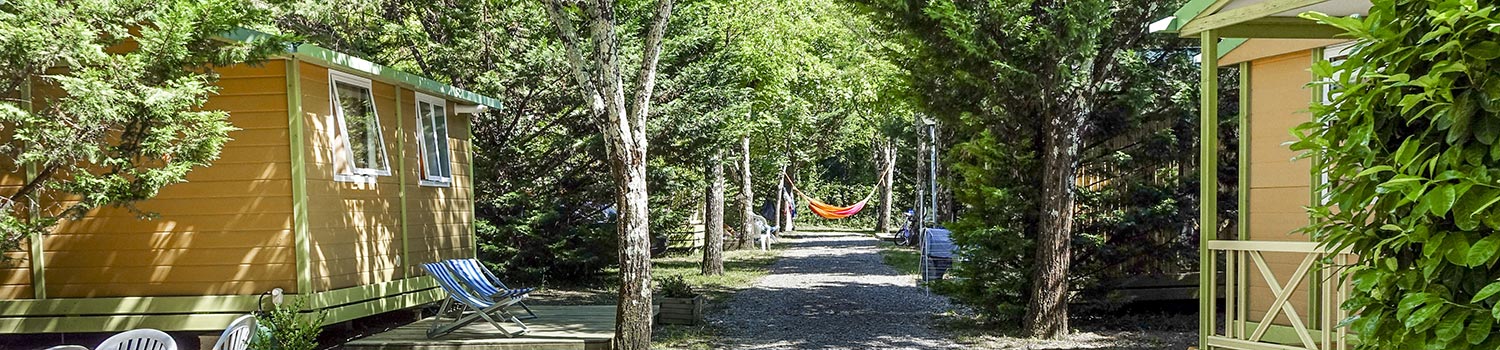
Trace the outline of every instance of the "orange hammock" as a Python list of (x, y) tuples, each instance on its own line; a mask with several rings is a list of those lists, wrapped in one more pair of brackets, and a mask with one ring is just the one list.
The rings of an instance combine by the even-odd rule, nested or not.
[[(842, 219), (856, 214), (863, 209), (879, 188), (879, 185), (875, 186), (867, 196), (854, 204), (849, 206), (839, 206), (831, 205), (807, 195), (795, 186), (795, 184), (790, 177), (783, 173), (783, 176), (790, 185), (793, 191), (809, 202), (809, 209), (815, 214), (826, 219)], [(888, 166), (886, 170), (879, 175), (882, 183), (886, 177), (885, 173), (891, 171), (892, 167)]]

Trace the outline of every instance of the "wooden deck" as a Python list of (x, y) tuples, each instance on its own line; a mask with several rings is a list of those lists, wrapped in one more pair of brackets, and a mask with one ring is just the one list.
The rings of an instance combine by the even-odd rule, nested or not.
[(344, 349), (361, 350), (514, 350), (518, 349), (555, 350), (611, 350), (615, 324), (615, 305), (587, 305), (583, 306), (531, 306), (539, 318), (525, 321), (531, 330), (525, 335), (514, 338), (507, 338), (487, 322), (479, 321), (452, 333), (435, 339), (426, 339), (426, 332), (433, 319), (429, 318), (385, 332), (344, 344)]

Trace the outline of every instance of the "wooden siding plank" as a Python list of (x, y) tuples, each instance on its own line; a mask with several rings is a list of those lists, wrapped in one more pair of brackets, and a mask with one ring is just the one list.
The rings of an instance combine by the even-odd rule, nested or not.
[[(327, 290), (395, 280), (401, 276), (396, 259), (400, 251), (399, 226), (400, 181), (394, 176), (379, 176), (373, 184), (331, 181), (335, 174), (343, 169), (344, 146), (335, 137), (340, 127), (331, 112), (328, 90), (328, 72), (326, 68), (304, 66), (301, 81), (304, 85), (304, 109), (308, 114), (307, 137), (309, 220), (313, 270), (313, 289)], [(394, 173), (403, 150), (395, 148), (399, 136), (394, 86), (374, 80), (371, 85), (376, 109), (385, 143), (387, 160)]]
[(156, 220), (141, 220), (137, 213), (120, 208), (101, 208), (83, 219), (63, 222), (43, 243), (49, 272), (48, 297), (68, 297), (114, 295), (148, 296), (159, 295), (197, 295), (220, 292), (257, 293), (272, 286), (261, 281), (284, 281), (294, 277), (284, 266), (292, 261), (288, 252), (290, 241), (289, 136), (286, 123), (271, 123), (277, 119), (284, 120), (287, 104), (283, 61), (274, 60), (255, 67), (242, 65), (218, 68), (220, 93), (209, 97), (206, 108), (228, 110), (230, 123), (242, 129), (230, 132), (231, 137), (213, 166), (197, 169), (188, 175), (188, 182), (165, 187), (156, 198), (137, 203), (137, 208), (160, 215)]
[[(1286, 54), (1258, 59), (1250, 62), (1253, 73), (1251, 80), (1251, 125), (1249, 139), (1251, 173), (1260, 175), (1251, 177), (1247, 215), (1250, 239), (1264, 241), (1307, 241), (1308, 237), (1296, 231), (1310, 222), (1305, 207), (1311, 203), (1311, 160), (1291, 161), (1295, 154), (1283, 144), (1292, 139), (1289, 129), (1311, 118), (1307, 112), (1312, 94), (1304, 87), (1312, 79), (1309, 70), (1312, 54), (1304, 50)], [(1246, 317), (1257, 319), (1263, 317), (1274, 301), (1270, 290), (1259, 271), (1253, 269), (1247, 274)], [(1268, 252), (1263, 255), (1279, 283), (1285, 284), (1305, 255), (1301, 253), (1280, 253)], [(1309, 287), (1314, 286), (1305, 279), (1293, 293), (1288, 302), (1303, 315), (1309, 315)], [(1277, 316), (1272, 324), (1289, 325), (1285, 314)]]
[[(8, 264), (0, 265), (0, 300), (17, 299), (29, 299), (34, 297), (35, 292), (32, 286), (32, 278), (30, 253), (26, 251), (11, 251), (3, 253), (6, 258), (11, 259)], [(30, 238), (23, 238), (19, 243), (18, 247), (30, 247)]]
[[(290, 264), (294, 262), (295, 252), (293, 247), (261, 247), (246, 249), (238, 247), (230, 248), (184, 248), (153, 250), (130, 250), (108, 251), (69, 250), (47, 252), (58, 257), (49, 267), (58, 269), (77, 268), (99, 269), (91, 261), (102, 259), (109, 261), (111, 267), (197, 266), (241, 267), (246, 265), (269, 264)], [(84, 259), (88, 255), (109, 255), (105, 257)]]

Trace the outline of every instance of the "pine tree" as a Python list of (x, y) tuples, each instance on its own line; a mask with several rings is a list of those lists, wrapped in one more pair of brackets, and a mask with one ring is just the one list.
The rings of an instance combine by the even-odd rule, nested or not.
[[(20, 182), (0, 196), (0, 251), (13, 249), (21, 238), (46, 232), (61, 220), (79, 217), (100, 206), (118, 205), (133, 209), (133, 203), (153, 197), (164, 186), (184, 182), (189, 171), (215, 161), (231, 130), (227, 112), (201, 109), (215, 91), (213, 68), (260, 60), (282, 48), (282, 38), (269, 36), (247, 42), (222, 41), (219, 35), (269, 21), (268, 12), (247, 1), (70, 1), (18, 0), (0, 2), (0, 94), (7, 102), (0, 104), (0, 124), (4, 130), (0, 161), (13, 171), (3, 177)], [(78, 201), (52, 200), (70, 197)]]

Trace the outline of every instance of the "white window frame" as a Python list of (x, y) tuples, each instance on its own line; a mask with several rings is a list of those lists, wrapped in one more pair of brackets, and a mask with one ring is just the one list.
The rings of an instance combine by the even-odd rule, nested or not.
[[(389, 159), (384, 138), (383, 128), (380, 122), (380, 116), (373, 92), (373, 85), (370, 79), (335, 70), (329, 70), (330, 106), (338, 126), (336, 137), (343, 143), (348, 172), (337, 172), (333, 175), (336, 181), (365, 183), (372, 182), (375, 176), (391, 176)], [(384, 168), (380, 169), (358, 167), (354, 161), (355, 155), (353, 151), (348, 124), (338, 100), (337, 83), (343, 83), (365, 88), (369, 93), (371, 111), (375, 114), (374, 123), (379, 143), (378, 147)]]
[[(1353, 53), (1355, 41), (1344, 42), (1346, 43), (1335, 44), (1321, 48), (1321, 59), (1332, 64), (1336, 64), (1347, 59), (1348, 56)], [(1331, 104), (1338, 96), (1333, 90), (1333, 86), (1327, 85), (1318, 85), (1318, 90), (1319, 103), (1324, 105)], [(1324, 205), (1329, 202), (1332, 194), (1326, 186), (1321, 190), (1317, 191), (1316, 196), (1317, 203), (1312, 203), (1315, 205)], [(1326, 184), (1331, 180), (1327, 170), (1321, 170), (1317, 172), (1316, 184)]]
[(440, 118), (444, 118), (441, 138), (449, 138), (449, 127), (447, 119), (449, 115), (449, 110), (446, 99), (421, 93), (415, 93), (414, 104), (414, 117), (417, 121), (416, 128), (416, 137), (419, 148), (419, 156), (422, 163), (418, 168), (420, 175), (419, 185), (429, 187), (450, 187), (452, 183), (452, 153), (450, 148), (439, 146), (438, 151), (447, 155), (448, 162), (442, 162), (439, 166), (446, 168), (447, 176), (433, 176), (428, 171), (428, 167), (433, 160), (428, 159), (427, 144), (425, 132), (425, 127), (428, 122), (424, 116), (421, 107), (423, 103), (442, 108), (443, 114)]

